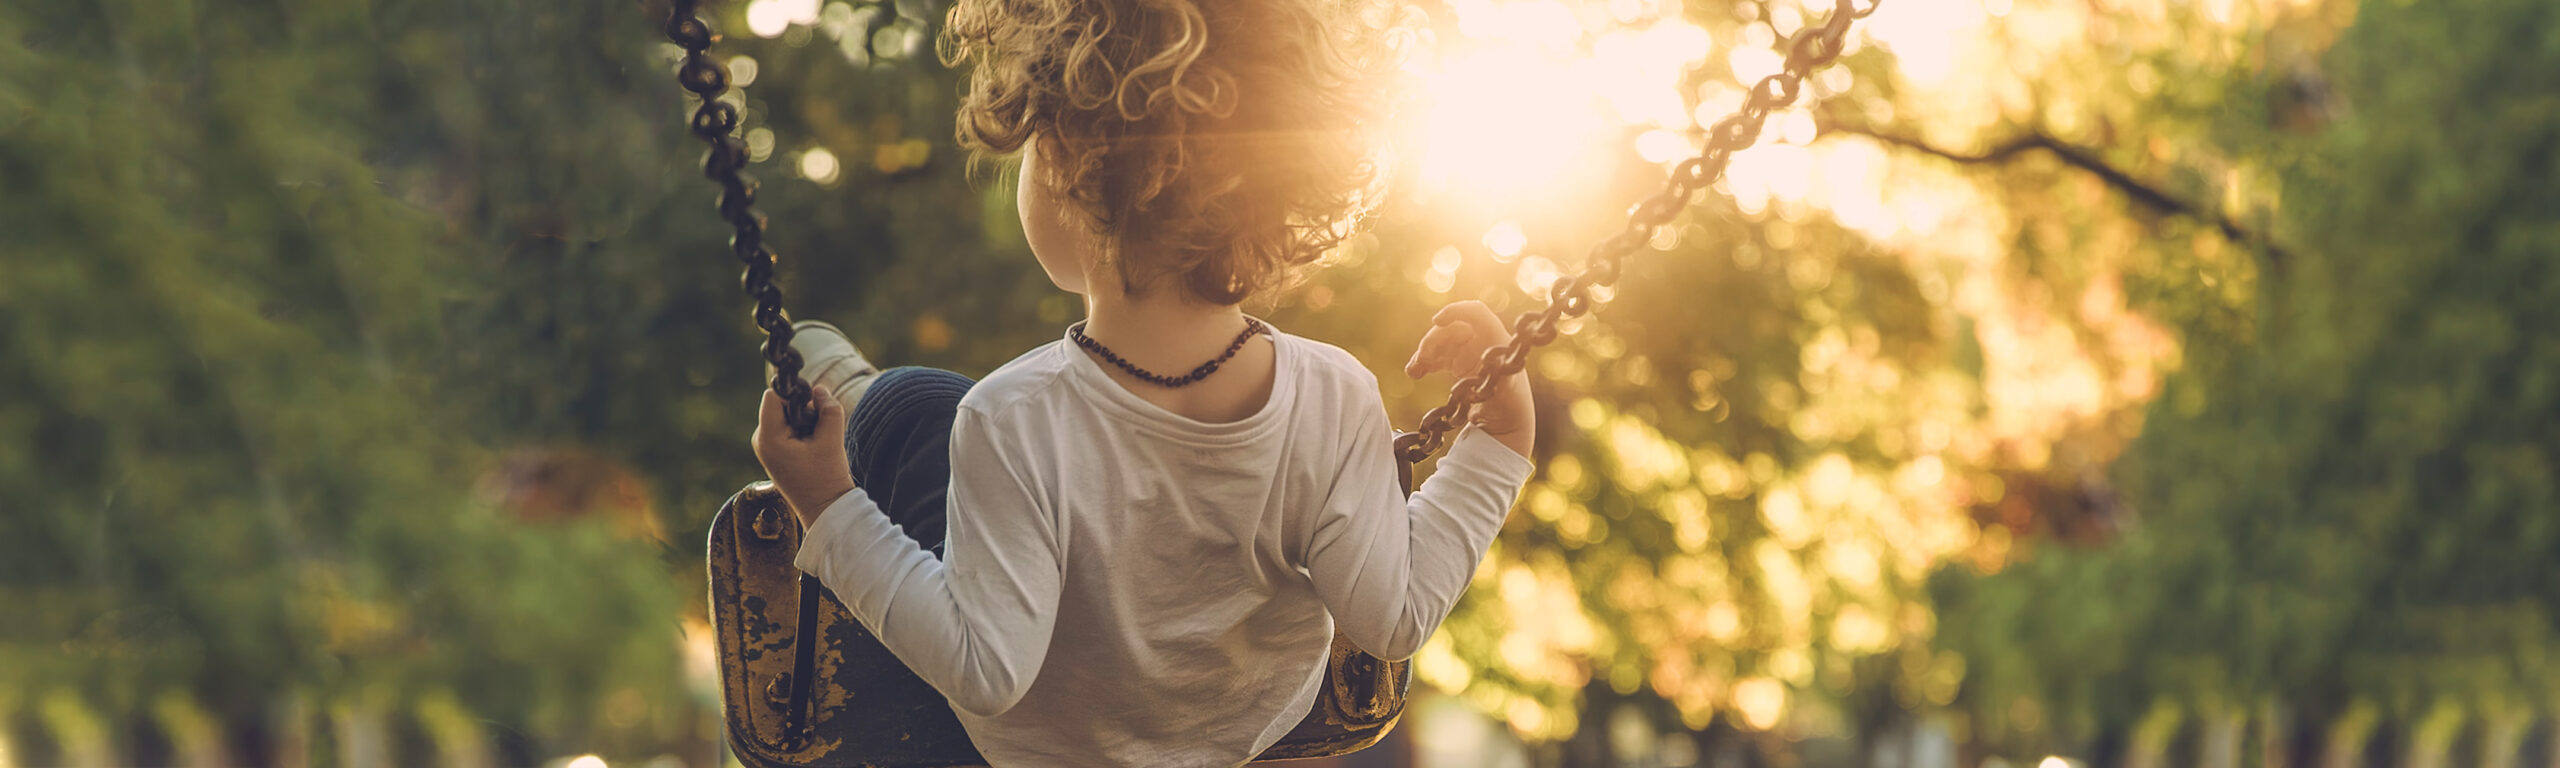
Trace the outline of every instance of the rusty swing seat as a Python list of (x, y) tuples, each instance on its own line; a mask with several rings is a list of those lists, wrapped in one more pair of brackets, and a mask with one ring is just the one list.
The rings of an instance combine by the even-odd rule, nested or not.
[[(711, 610), (728, 739), (741, 763), (754, 768), (827, 768), (839, 766), (957, 766), (983, 763), (943, 697), (904, 666), (815, 579), (792, 565), (802, 535), (796, 518), (771, 484), (758, 481), (733, 494), (714, 518), (707, 547)], [(1395, 450), (1408, 494), (1414, 466), (1438, 451), (1500, 378), (1522, 371), (1529, 350), (1555, 340), (1560, 320), (1589, 313), (1592, 288), (1614, 284), (1625, 260), (1722, 175), (1733, 153), (1752, 144), (1769, 113), (1795, 103), (1807, 74), (1842, 55), (1849, 22), (1873, 13), (1875, 5), (1836, 0), (1835, 11), (1819, 26), (1807, 25), (1790, 40), (1783, 67), (1753, 84), (1741, 109), (1710, 127), (1701, 153), (1676, 165), (1663, 190), (1630, 210), (1628, 228), (1594, 246), (1582, 273), (1557, 278), (1543, 307), (1520, 315), (1509, 344), (1485, 351), (1482, 369), (1454, 384), (1449, 401), (1424, 414), (1417, 431), (1397, 436)], [(744, 287), (755, 303), (754, 323), (767, 334), (761, 354), (775, 372), (769, 386), (785, 402), (785, 420), (799, 438), (813, 432), (817, 417), (776, 285), (773, 253), (763, 245), (764, 218), (753, 209), (757, 186), (743, 171), (749, 160), (745, 142), (732, 134), (741, 120), (737, 108), (718, 99), (729, 83), (727, 69), (705, 54), (715, 37), (694, 12), (699, 0), (671, 0), (665, 34), (686, 52), (676, 79), (700, 101), (690, 120), (690, 132), (709, 145), (703, 171), (722, 188), (717, 207), (733, 229), (731, 250), (745, 264)], [(1406, 662), (1388, 662), (1366, 654), (1337, 633), (1329, 657), (1327, 681), (1310, 713), (1256, 761), (1342, 755), (1373, 745), (1396, 724), (1407, 702), (1411, 673)]]

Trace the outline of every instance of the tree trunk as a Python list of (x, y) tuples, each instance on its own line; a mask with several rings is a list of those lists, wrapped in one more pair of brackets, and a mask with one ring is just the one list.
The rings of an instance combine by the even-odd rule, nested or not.
[(2209, 715), (2203, 721), (2197, 748), (2197, 765), (2201, 768), (2238, 768), (2247, 719), (2244, 711), (2237, 710)]
[(2404, 761), (2406, 768), (2446, 768), (2450, 763), (2451, 748), (2465, 721), (2461, 708), (2448, 702), (2440, 701), (2410, 727), (2410, 740)]
[(2529, 712), (2498, 712), (2484, 714), (2482, 732), (2478, 741), (2478, 764), (2484, 768), (2520, 768), (2523, 762), (2522, 748), (2533, 721)]
[(339, 757), (338, 764), (342, 766), (393, 766), (393, 747), (387, 719), (379, 709), (369, 706), (349, 704), (340, 706), (333, 718)]
[(2318, 768), (2359, 768), (2364, 765), (2365, 752), (2379, 719), (2377, 712), (2368, 702), (2354, 703), (2332, 723), (2325, 739)]
[(75, 696), (68, 693), (58, 693), (43, 700), (39, 708), (39, 716), (59, 751), (58, 756), (66, 768), (111, 768), (122, 764), (110, 734), (110, 724)]
[(2259, 745), (2258, 768), (2291, 768), (2291, 735), (2293, 731), (2292, 717), (2288, 709), (2272, 698), (2262, 704), (2255, 719), (2257, 738)]
[(2165, 768), (2168, 749), (2179, 729), (2184, 718), (2184, 712), (2176, 705), (2164, 701), (2156, 703), (2135, 725), (2125, 743), (2123, 756), (2119, 763), (2124, 768)]
[(172, 692), (161, 697), (154, 704), (153, 720), (168, 735), (174, 764), (183, 768), (228, 768), (230, 754), (221, 722), (188, 694)]

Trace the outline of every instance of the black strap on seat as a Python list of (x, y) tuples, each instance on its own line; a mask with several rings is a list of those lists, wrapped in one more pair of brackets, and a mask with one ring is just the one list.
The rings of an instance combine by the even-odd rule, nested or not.
[(811, 690), (816, 681), (815, 652), (817, 635), (815, 630), (816, 618), (819, 612), (822, 585), (815, 576), (804, 573), (798, 579), (799, 608), (798, 625), (795, 632), (795, 656), (794, 669), (789, 678), (790, 697), (784, 727), (791, 744), (805, 745), (811, 736), (810, 719)]

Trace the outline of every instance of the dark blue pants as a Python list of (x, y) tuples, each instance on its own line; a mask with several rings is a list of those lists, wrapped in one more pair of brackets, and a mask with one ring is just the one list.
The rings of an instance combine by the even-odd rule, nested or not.
[(975, 380), (946, 370), (918, 367), (899, 367), (882, 372), (858, 401), (849, 415), (845, 440), (853, 478), (896, 525), (925, 548), (941, 558), (946, 537), (946, 496), (950, 479), (949, 438), (959, 402)]

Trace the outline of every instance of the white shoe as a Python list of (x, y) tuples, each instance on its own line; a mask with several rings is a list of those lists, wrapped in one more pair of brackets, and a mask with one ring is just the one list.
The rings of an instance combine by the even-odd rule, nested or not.
[(879, 369), (868, 361), (840, 329), (824, 321), (804, 320), (793, 323), (795, 334), (790, 345), (805, 360), (801, 376), (813, 386), (827, 389), (849, 414), (861, 396), (880, 373)]

